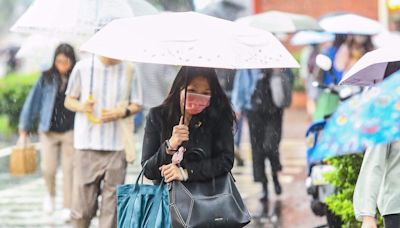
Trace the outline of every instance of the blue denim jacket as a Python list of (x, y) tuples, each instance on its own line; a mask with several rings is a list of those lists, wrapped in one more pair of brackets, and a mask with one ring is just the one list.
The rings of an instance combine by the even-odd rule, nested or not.
[(31, 90), (24, 104), (22, 111), (20, 115), (19, 124), (19, 129), (29, 130), (32, 128), (32, 124), (35, 119), (39, 119), (39, 125), (38, 130), (41, 132), (48, 132), (50, 128), (51, 122), (54, 106), (56, 96), (59, 84), (53, 77), (51, 81), (44, 80), (44, 76), (43, 73), (34, 86)]
[(235, 75), (231, 101), (235, 112), (240, 112), (251, 109), (251, 97), (255, 89), (258, 80), (260, 76), (260, 69), (243, 69), (237, 71)]

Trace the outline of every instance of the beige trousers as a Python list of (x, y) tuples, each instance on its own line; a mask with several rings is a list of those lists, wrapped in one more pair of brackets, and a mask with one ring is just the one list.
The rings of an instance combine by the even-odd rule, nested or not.
[(72, 213), (72, 220), (75, 228), (86, 228), (90, 226), (91, 219), (95, 216), (98, 208), (98, 198), (101, 194), (101, 199), (99, 223), (99, 228), (113, 228), (117, 227), (116, 189), (117, 185), (123, 184), (125, 180), (126, 170), (127, 164), (125, 158), (125, 153), (122, 151), (105, 151), (79, 150), (75, 152), (74, 161), (74, 179), (73, 190)]
[(74, 152), (73, 141), (73, 130), (64, 133), (50, 132), (44, 133), (40, 133), (41, 153), (41, 168), (46, 185), (50, 196), (55, 197), (56, 193), (56, 185), (55, 181), (58, 164), (61, 156), (62, 169), (63, 173), (63, 208), (71, 208), (72, 198), (71, 199), (72, 191), (72, 169), (73, 165), (72, 164)]

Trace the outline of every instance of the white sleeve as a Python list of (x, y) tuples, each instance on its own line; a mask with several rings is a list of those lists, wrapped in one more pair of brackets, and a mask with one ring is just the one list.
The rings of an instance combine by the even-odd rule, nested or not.
[(384, 145), (378, 145), (371, 148), (368, 148), (364, 156), (363, 161), (355, 189), (353, 197), (353, 204), (355, 215), (357, 220), (361, 221), (363, 216), (370, 216), (374, 217), (376, 213), (377, 203), (379, 193), (381, 184), (385, 170), (386, 157), (388, 152), (387, 145), (383, 144)]
[(130, 102), (139, 105), (143, 105), (143, 98), (142, 87), (140, 82), (140, 78), (138, 74), (140, 73), (136, 65), (133, 67), (132, 74), (132, 81), (130, 98)]
[(74, 97), (75, 98), (79, 98), (81, 94), (81, 74), (80, 65), (78, 64), (77, 63), (71, 73), (70, 78), (69, 76), (68, 86), (65, 94), (68, 96)]

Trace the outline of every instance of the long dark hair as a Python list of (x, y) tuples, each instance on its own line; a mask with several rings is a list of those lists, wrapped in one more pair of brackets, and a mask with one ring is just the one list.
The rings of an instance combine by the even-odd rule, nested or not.
[(385, 68), (384, 79), (385, 79), (389, 76), (396, 72), (400, 70), (400, 61), (396, 61), (394, 62), (389, 62), (387, 65), (386, 70)]
[(197, 77), (204, 77), (208, 81), (211, 91), (211, 98), (209, 107), (204, 110), (200, 115), (202, 115), (205, 121), (218, 121), (222, 118), (230, 123), (233, 128), (233, 123), (236, 119), (233, 109), (229, 100), (218, 81), (216, 72), (213, 68), (191, 67), (187, 66), (183, 66), (178, 73), (173, 83), (170, 91), (167, 97), (162, 104), (166, 111), (165, 125), (163, 127), (163, 140), (170, 136), (172, 129), (179, 121), (181, 115), (180, 96), (181, 91), (185, 88), (187, 79), (188, 85)]
[[(367, 52), (369, 52), (373, 50), (374, 49), (374, 45), (373, 45), (371, 36), (367, 35), (357, 35), (360, 36), (365, 36), (366, 38), (366, 39), (362, 45), (363, 49), (364, 49), (364, 53), (363, 54), (365, 54)], [(356, 43), (355, 39), (353, 36), (352, 38), (349, 42), (348, 46), (351, 47)]]
[[(62, 43), (57, 46), (57, 47), (54, 54), (52, 65), (49, 69), (43, 72), (44, 77), (45, 81), (49, 82), (51, 83), (54, 76), (59, 77), (59, 72), (58, 71), (55, 65), (56, 59), (59, 54), (62, 54), (66, 56), (71, 62), (71, 68), (67, 73), (66, 75), (68, 78), (76, 62), (76, 58), (74, 50), (74, 48), (70, 45), (66, 43)], [(59, 78), (55, 79), (59, 80)]]

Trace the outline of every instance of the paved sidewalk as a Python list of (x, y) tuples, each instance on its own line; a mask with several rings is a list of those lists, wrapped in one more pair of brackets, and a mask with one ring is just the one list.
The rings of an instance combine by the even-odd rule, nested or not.
[[(269, 205), (262, 205), (258, 200), (261, 195), (261, 186), (254, 184), (252, 177), (251, 157), (247, 126), (244, 129), (244, 135), (242, 147), (243, 155), (246, 161), (244, 167), (235, 167), (233, 171), (235, 177), (237, 181), (237, 185), (250, 212), (254, 218), (252, 222), (248, 227), (261, 228), (267, 227), (302, 228), (311, 228), (323, 224), (324, 220), (313, 215), (310, 209), (310, 200), (306, 193), (304, 184), (305, 180), (305, 155), (304, 134), (306, 126), (306, 120), (305, 111), (292, 109), (286, 112), (285, 117), (284, 137), (281, 146), (281, 155), (283, 166), (284, 167), (280, 177), (283, 187), (283, 194), (278, 198), (274, 196), (272, 183), (270, 187), (271, 197), (271, 201)], [(63, 227), (68, 228), (73, 227), (69, 224), (65, 224), (59, 219), (61, 206), (61, 194), (58, 194), (56, 199), (57, 211), (52, 215), (47, 215), (42, 212), (42, 202), (45, 192), (44, 181), (40, 178), (33, 178), (25, 183), (6, 189), (0, 190), (0, 227)], [(139, 164), (130, 165), (128, 169), (128, 174), (126, 179), (129, 184), (134, 182), (140, 170)], [(58, 193), (61, 193), (61, 175), (57, 175), (57, 187)], [(96, 217), (92, 223), (92, 227), (98, 227), (98, 222)]]

